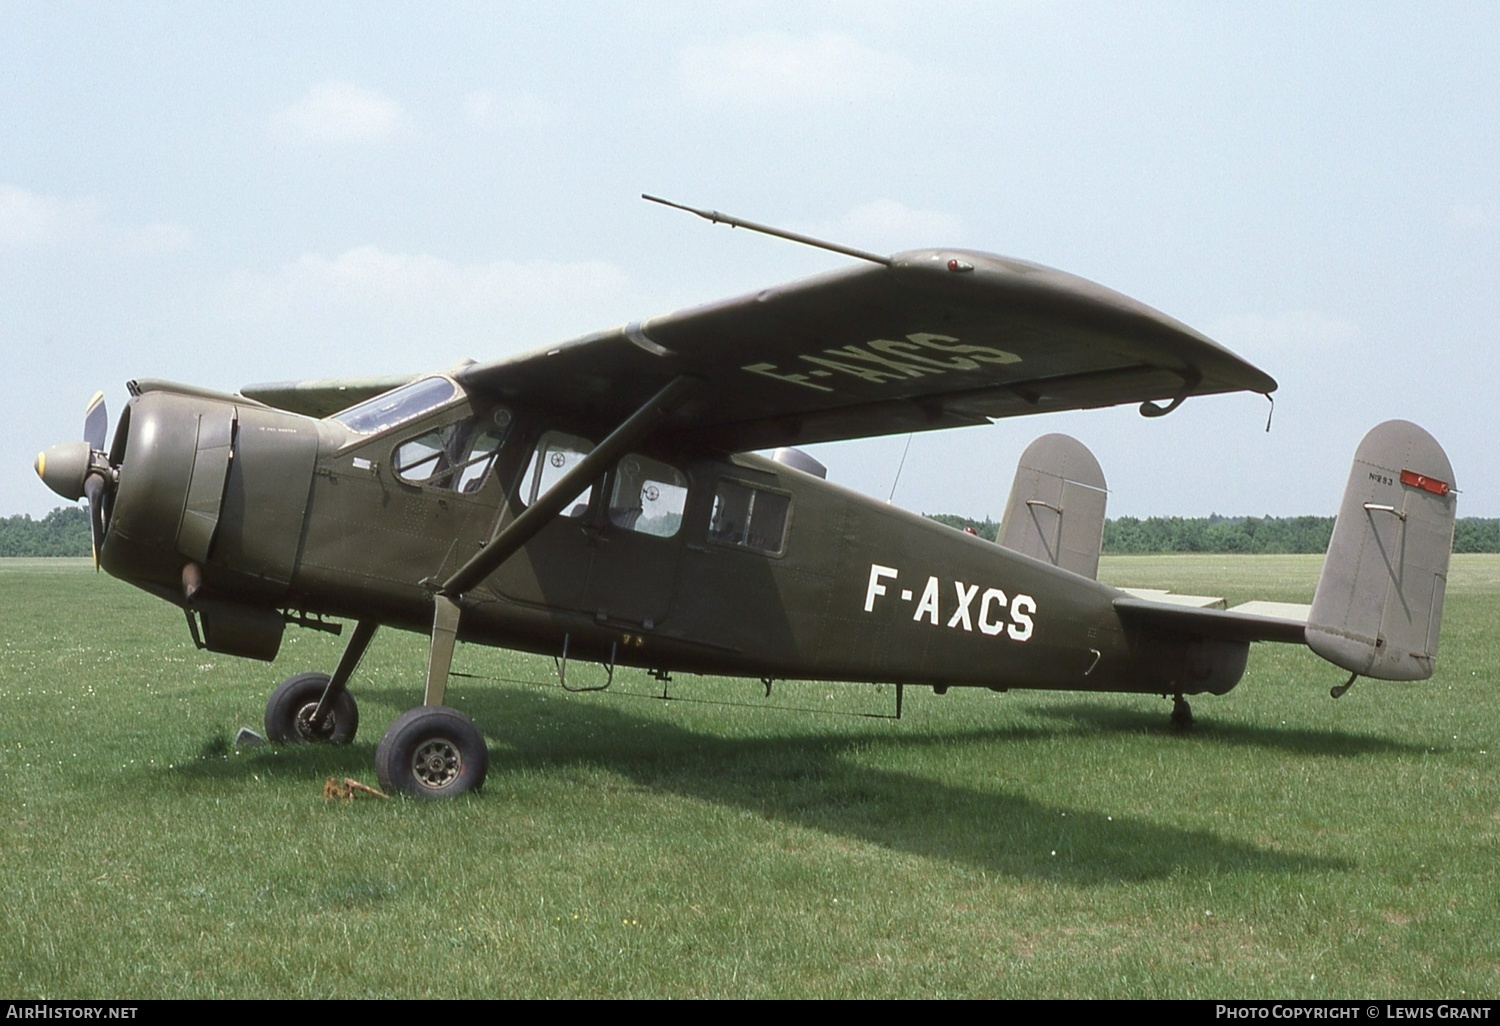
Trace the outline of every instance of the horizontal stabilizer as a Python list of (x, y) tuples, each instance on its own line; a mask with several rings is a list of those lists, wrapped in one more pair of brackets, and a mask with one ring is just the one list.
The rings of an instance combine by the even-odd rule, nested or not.
[(1227, 605), (1226, 600), (1220, 597), (1189, 595), (1174, 593), (1164, 589), (1133, 588), (1126, 587), (1119, 589), (1132, 597), (1172, 605), (1189, 606), (1199, 608), (1226, 609)]
[(1358, 448), (1311, 609), (1306, 642), (1320, 656), (1356, 674), (1390, 680), (1420, 680), (1432, 676), (1456, 512), (1456, 491), (1452, 466), (1440, 445), (1424, 429), (1405, 421), (1388, 421), (1370, 430)]
[(1295, 607), (1283, 611), (1294, 613), (1291, 617), (1247, 611), (1242, 607), (1228, 610), (1166, 603), (1162, 601), (1125, 596), (1115, 599), (1113, 604), (1123, 622), (1139, 627), (1152, 627), (1215, 640), (1244, 642), (1265, 641), (1303, 644), (1305, 631), (1304, 621), (1295, 617)]
[(1252, 600), (1232, 607), (1231, 612), (1268, 617), (1285, 620), (1292, 620), (1306, 624), (1312, 607), (1306, 603), (1293, 603), (1262, 600)]
[(1096, 579), (1102, 540), (1107, 495), (1105, 478), (1098, 462), (1088, 448), (1070, 436), (1055, 433), (1041, 436), (1030, 444), (1020, 458), (997, 540), (1001, 546), (1092, 579)]

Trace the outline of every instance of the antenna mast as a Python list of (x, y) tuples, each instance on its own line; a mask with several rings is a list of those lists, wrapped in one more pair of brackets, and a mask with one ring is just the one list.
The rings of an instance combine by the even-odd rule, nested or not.
[(759, 223), (727, 215), (717, 211), (696, 208), (651, 195), (642, 193), (642, 199), (692, 213), (713, 223), (723, 223), (735, 228), (741, 228), (868, 261), (887, 267), (891, 266), (891, 259), (885, 256)]

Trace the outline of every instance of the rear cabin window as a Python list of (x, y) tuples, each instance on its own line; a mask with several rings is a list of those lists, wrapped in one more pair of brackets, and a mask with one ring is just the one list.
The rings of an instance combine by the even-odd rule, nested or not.
[(510, 426), (511, 416), (508, 410), (498, 409), (483, 417), (476, 415), (459, 422), (435, 428), (398, 445), (394, 452), (393, 464), (396, 474), (402, 481), (462, 493), (477, 492), (487, 477)]
[[(558, 481), (593, 449), (594, 443), (584, 438), (554, 431), (542, 435), (532, 456), (522, 483), (520, 498), (523, 504), (529, 507), (548, 492)], [(593, 490), (592, 485), (562, 512), (566, 517), (581, 517), (587, 512)]]
[(718, 544), (746, 549), (771, 555), (779, 555), (784, 552), (791, 496), (736, 481), (723, 479), (716, 486), (708, 539)]
[(669, 465), (637, 454), (629, 454), (621, 460), (616, 468), (610, 495), (608, 514), (613, 525), (630, 531), (660, 537), (674, 537), (680, 529), (687, 498), (688, 483), (684, 474)]

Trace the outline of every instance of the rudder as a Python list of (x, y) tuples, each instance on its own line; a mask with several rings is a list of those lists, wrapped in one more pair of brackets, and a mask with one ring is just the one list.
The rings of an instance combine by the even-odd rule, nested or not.
[(1305, 629), (1308, 645), (1320, 656), (1356, 674), (1388, 680), (1423, 680), (1433, 673), (1456, 510), (1453, 468), (1442, 448), (1428, 432), (1411, 422), (1392, 420), (1373, 427), (1358, 447)]
[(1107, 492), (1105, 480), (1100, 464), (1087, 447), (1070, 436), (1054, 433), (1039, 437), (1029, 445), (1020, 458), (997, 540), (1000, 546), (1096, 580), (1102, 540)]

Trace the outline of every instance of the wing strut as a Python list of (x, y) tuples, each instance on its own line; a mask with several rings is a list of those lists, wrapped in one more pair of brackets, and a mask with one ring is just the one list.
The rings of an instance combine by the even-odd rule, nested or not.
[(463, 595), (492, 573), (578, 497), (609, 466), (658, 427), (701, 383), (697, 378), (680, 374), (654, 395), (554, 484), (550, 490), (501, 531), (479, 552), (437, 587), (424, 705), (441, 705), (457, 635)]

